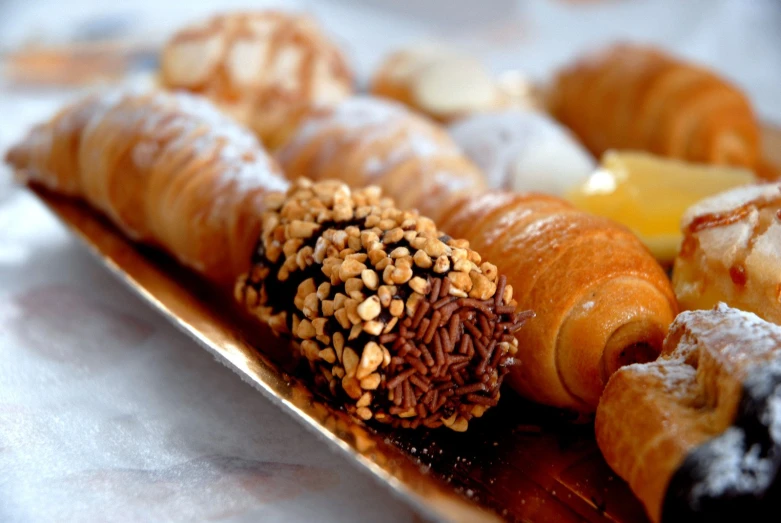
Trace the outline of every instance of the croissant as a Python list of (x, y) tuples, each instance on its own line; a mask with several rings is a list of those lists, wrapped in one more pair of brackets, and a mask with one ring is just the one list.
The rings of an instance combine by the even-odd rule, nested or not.
[(289, 142), (275, 154), (287, 175), (306, 176), (315, 179), (339, 179), (354, 187), (372, 184), (382, 187), (386, 193), (395, 199), (400, 208), (415, 208), (435, 220), (445, 201), (452, 201), (462, 195), (483, 191), (487, 188), (482, 173), (460, 151), (446, 132), (425, 118), (414, 114), (396, 102), (361, 96), (347, 99), (332, 110), (308, 117)]
[(272, 11), (223, 14), (184, 28), (175, 34), (166, 45), (161, 56), (161, 79), (163, 86), (172, 89), (183, 89), (207, 96), (224, 110), (255, 131), (267, 147), (273, 149), (285, 141), (303, 116), (314, 110), (332, 105), (352, 93), (352, 74), (342, 53), (323, 33), (310, 16)]
[(609, 149), (634, 149), (695, 162), (733, 165), (754, 168), (759, 160), (759, 129), (748, 100), (741, 91), (709, 71), (675, 59), (653, 48), (625, 44), (613, 46), (579, 60), (559, 72), (549, 93), (548, 108), (556, 118), (572, 129), (595, 155), (599, 156)]
[(264, 196), (271, 191), (285, 190), (287, 184), (276, 165), (260, 146), (254, 136), (204, 101), (183, 93), (174, 95), (159, 93), (137, 94), (112, 93), (88, 98), (64, 109), (48, 122), (36, 126), (24, 141), (8, 152), (7, 159), (22, 181), (38, 183), (60, 193), (84, 199), (104, 213), (126, 234), (135, 240), (157, 245), (175, 256), (183, 264), (198, 271), (215, 282), (232, 285), (236, 277), (248, 269), (252, 249), (261, 229), (260, 217), (264, 208)]
[(234, 283), (234, 295), (243, 308), (280, 335), (293, 339), (296, 352), (308, 365), (313, 384), (356, 417), (402, 427), (447, 427), (460, 432), (500, 399), (500, 387), (519, 342), (512, 336), (531, 314), (517, 311), (507, 279), (462, 241), (441, 234), (430, 219), (399, 210), (375, 187), (352, 191), (343, 183), (325, 181), (315, 184), (303, 179), (289, 186), (253, 135), (221, 114), (205, 100), (182, 94), (149, 93), (93, 96), (64, 109), (49, 122), (36, 127), (22, 143), (11, 149), (7, 159), (23, 182), (43, 185), (56, 192), (82, 199), (103, 213), (133, 239), (162, 247), (180, 261), (218, 283)]
[(701, 201), (687, 210), (682, 219), (683, 244), (674, 264), (673, 286), (683, 309), (707, 309), (722, 301), (731, 306), (752, 312), (768, 321), (781, 324), (781, 307), (778, 300), (781, 295), (781, 252), (778, 247), (781, 243), (781, 185), (776, 183), (767, 185), (751, 185), (731, 190)]
[[(424, 136), (436, 135), (430, 124), (390, 103), (371, 99), (347, 100), (329, 116), (320, 116), (304, 123), (291, 142), (276, 155), (288, 177), (305, 176), (316, 180), (335, 176), (352, 185), (378, 184), (391, 196), (427, 209), (449, 234), (467, 239), (490, 257), (514, 288), (514, 298), (521, 310), (533, 310), (535, 314), (518, 333), (519, 352), (507, 380), (526, 397), (542, 403), (593, 413), (607, 378), (619, 365), (654, 359), (660, 351), (662, 340), (678, 308), (667, 276), (636, 237), (616, 223), (580, 212), (560, 199), (550, 196), (504, 192), (486, 193), (473, 168), (449, 141), (424, 140)], [(431, 161), (443, 157), (461, 169), (430, 169)]]
[(684, 312), (677, 317), (665, 341), (662, 356), (655, 362), (624, 367), (611, 376), (598, 408), (595, 427), (598, 444), (609, 465), (626, 481), (644, 504), (651, 521), (774, 521), (778, 515), (781, 480), (778, 473), (781, 463), (781, 414), (777, 408), (781, 398), (781, 328), (754, 315), (719, 304), (712, 310)]

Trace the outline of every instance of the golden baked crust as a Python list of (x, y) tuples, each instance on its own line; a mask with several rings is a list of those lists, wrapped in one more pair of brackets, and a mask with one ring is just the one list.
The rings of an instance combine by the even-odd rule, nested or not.
[(548, 105), (554, 116), (572, 129), (595, 155), (599, 156), (608, 149), (635, 149), (694, 162), (725, 164), (755, 168), (759, 159), (759, 128), (747, 98), (736, 88), (707, 70), (675, 59), (654, 48), (623, 44), (613, 46), (585, 57), (559, 72), (549, 95)]
[(682, 220), (683, 245), (674, 265), (673, 282), (678, 299), (683, 309), (707, 309), (722, 301), (734, 307), (753, 312), (768, 321), (781, 324), (781, 217), (781, 184), (743, 186), (704, 200), (687, 210)]
[(593, 413), (608, 376), (621, 365), (655, 358), (677, 307), (669, 279), (636, 237), (613, 222), (578, 211), (559, 198), (533, 194), (485, 193), (485, 184), (476, 169), (440, 129), (396, 104), (366, 97), (344, 101), (332, 114), (305, 122), (290, 144), (276, 154), (288, 177), (304, 176), (316, 179), (337, 178), (354, 187), (377, 184), (405, 207), (421, 207), (450, 235), (467, 239), (500, 267), (515, 290), (521, 310), (532, 309), (536, 314), (518, 334), (521, 348), (508, 380), (525, 396), (539, 402)]
[[(628, 482), (654, 522), (677, 516), (667, 513), (663, 519), (663, 511), (685, 502), (691, 505), (687, 509), (695, 512), (705, 507), (697, 505), (697, 497), (717, 499), (740, 494), (742, 489), (759, 489), (768, 487), (750, 481), (741, 485), (741, 474), (751, 474), (749, 461), (742, 463), (742, 451), (750, 461), (753, 433), (741, 435), (742, 444), (730, 450), (735, 456), (723, 456), (724, 462), (715, 464), (711, 479), (720, 484), (719, 488), (704, 483), (708, 479), (681, 468), (686, 460), (704, 443), (713, 441), (727, 430), (742, 431), (743, 427), (733, 425), (738, 415), (744, 416), (747, 381), (757, 376), (767, 377), (769, 386), (776, 378), (761, 370), (781, 357), (781, 329), (753, 315), (720, 304), (712, 310), (684, 312), (678, 316), (671, 327), (661, 356), (657, 361), (624, 367), (615, 373), (608, 383), (597, 410), (595, 430), (598, 444), (609, 465)], [(700, 483), (700, 487), (687, 492), (684, 500), (675, 500), (681, 493), (682, 474), (693, 474), (690, 479)], [(755, 415), (768, 430), (774, 430), (760, 409)], [(677, 473), (676, 490), (668, 492), (668, 484)], [(766, 455), (755, 454), (754, 463), (758, 464)], [(772, 483), (774, 472), (768, 479)]]
[(248, 269), (252, 249), (260, 230), (260, 218), (267, 192), (286, 189), (287, 185), (278, 168), (251, 133), (226, 117), (205, 100), (185, 93), (173, 94), (156, 92), (145, 94), (113, 93), (90, 97), (64, 109), (48, 122), (35, 127), (25, 139), (9, 151), (7, 160), (24, 182), (40, 184), (61, 193), (82, 198), (107, 215), (125, 233), (133, 239), (162, 247), (186, 265), (220, 283), (232, 284), (237, 276)]
[(346, 100), (328, 112), (307, 118), (290, 142), (274, 154), (288, 177), (305, 177), (315, 180), (338, 179), (353, 187), (378, 184), (403, 209), (416, 208), (436, 221), (440, 210), (461, 195), (482, 192), (487, 188), (482, 174), (472, 162), (467, 159), (444, 130), (425, 118), (413, 113), (402, 105), (388, 100), (360, 96)]
[(209, 97), (224, 110), (255, 131), (267, 147), (272, 149), (285, 142), (301, 119), (311, 111), (337, 103), (352, 92), (352, 74), (342, 53), (323, 33), (310, 16), (273, 11), (226, 13), (184, 28), (174, 35), (164, 48), (161, 59), (161, 77), (164, 87), (193, 91)]

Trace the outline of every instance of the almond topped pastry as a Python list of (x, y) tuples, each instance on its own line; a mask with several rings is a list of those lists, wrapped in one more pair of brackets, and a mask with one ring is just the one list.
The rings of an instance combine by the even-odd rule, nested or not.
[(495, 81), (486, 68), (477, 59), (441, 45), (427, 44), (397, 51), (386, 57), (373, 76), (370, 89), (372, 94), (398, 101), (434, 119), (447, 122), (469, 114), (518, 105), (523, 100), (510, 94), (520, 92), (504, 89), (502, 83)]
[(176, 33), (166, 45), (161, 56), (161, 79), (164, 86), (171, 89), (184, 89), (207, 96), (221, 108), (255, 131), (267, 147), (274, 148), (284, 142), (301, 117), (310, 111), (333, 105), (350, 94), (353, 88), (352, 74), (342, 53), (325, 35), (313, 19), (305, 15), (270, 11), (223, 14), (185, 28)]
[(731, 190), (701, 201), (686, 211), (681, 224), (684, 238), (680, 253), (674, 263), (673, 282), (681, 306), (686, 309), (706, 309), (721, 301), (738, 308), (753, 312), (764, 319), (776, 323), (781, 323), (781, 185), (775, 183), (766, 185), (752, 185)]

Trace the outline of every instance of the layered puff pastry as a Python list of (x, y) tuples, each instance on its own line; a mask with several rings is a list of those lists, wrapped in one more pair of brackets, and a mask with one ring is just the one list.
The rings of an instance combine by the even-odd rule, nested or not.
[(349, 95), (353, 88), (353, 78), (345, 56), (308, 15), (272, 11), (224, 13), (182, 29), (171, 38), (162, 51), (160, 75), (163, 87), (191, 91), (208, 97), (222, 109), (253, 129), (267, 147), (273, 149), (285, 141), (303, 116), (311, 111), (330, 106)]
[(533, 401), (593, 413), (608, 376), (623, 364), (655, 359), (678, 308), (668, 277), (634, 235), (611, 221), (584, 213), (555, 197), (529, 193), (485, 192), (485, 182), (459, 149), (432, 124), (389, 102), (368, 97), (344, 102), (329, 115), (322, 115), (305, 122), (289, 144), (276, 155), (288, 177), (304, 176), (315, 180), (336, 177), (357, 188), (368, 183), (380, 185), (386, 193), (410, 206), (418, 206), (437, 219), (446, 233), (467, 239), (473, 245), (485, 250), (512, 286), (519, 308), (536, 312), (517, 334), (520, 349), (508, 378), (514, 388)]
[(597, 156), (609, 149), (634, 149), (695, 162), (721, 164), (755, 168), (759, 162), (759, 128), (748, 99), (739, 89), (707, 70), (676, 59), (656, 49), (632, 44), (620, 44), (598, 51), (576, 61), (559, 72), (550, 89), (547, 103), (552, 114), (576, 133), (584, 144)]
[(702, 201), (687, 210), (682, 220), (683, 244), (674, 264), (673, 283), (681, 306), (686, 309), (707, 309), (722, 301), (734, 307), (752, 312), (766, 320), (781, 324), (781, 185), (774, 183), (766, 185), (752, 185), (734, 189)]
[(260, 146), (254, 135), (220, 112), (205, 100), (186, 94), (113, 92), (89, 97), (63, 109), (50, 120), (33, 128), (24, 141), (10, 149), (6, 159), (22, 182), (39, 184), (59, 193), (84, 199), (111, 219), (126, 235), (137, 241), (154, 244), (173, 254), (180, 262), (218, 283), (232, 285), (236, 278), (248, 269), (252, 251), (261, 229), (261, 219), (267, 193), (286, 189), (287, 184), (276, 164)]
[(448, 427), (459, 432), (499, 400), (501, 385), (518, 346), (514, 334), (532, 313), (516, 310), (512, 288), (494, 265), (484, 260), (463, 241), (439, 233), (431, 219), (399, 209), (375, 187), (352, 191), (343, 182), (299, 180), (290, 187), (253, 135), (203, 100), (185, 93), (115, 94), (89, 97), (64, 109), (48, 122), (35, 127), (6, 157), (22, 182), (44, 186), (53, 191), (82, 200), (102, 212), (130, 238), (157, 246), (213, 282), (230, 285), (243, 308), (277, 333), (293, 340), (294, 353), (307, 363), (313, 384), (354, 416), (402, 427)]
[(651, 521), (777, 521), (779, 508), (781, 448), (781, 328), (754, 315), (720, 304), (711, 310), (690, 311), (680, 314), (670, 329), (661, 357), (653, 362), (628, 366), (616, 372), (608, 383), (597, 411), (595, 428), (598, 444), (609, 465), (628, 482), (645, 507)]
[(462, 195), (481, 192), (487, 189), (485, 179), (477, 167), (463, 155), (446, 131), (425, 117), (413, 113), (400, 103), (368, 96), (359, 96), (345, 100), (332, 109), (306, 118), (299, 129), (285, 146), (274, 155), (290, 177), (304, 176), (317, 180), (330, 178), (339, 179), (356, 188), (369, 184), (378, 185), (403, 208), (416, 208), (436, 221), (440, 211), (450, 202)]

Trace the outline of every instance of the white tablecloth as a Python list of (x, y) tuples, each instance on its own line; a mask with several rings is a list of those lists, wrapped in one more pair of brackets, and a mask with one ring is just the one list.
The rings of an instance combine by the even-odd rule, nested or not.
[[(262, 521), (411, 521), (414, 514), (315, 438), (139, 302), (88, 257), (32, 195), (12, 187), (8, 170), (0, 167), (0, 521), (186, 521), (191, 520)], [(283, 5), (312, 10), (346, 47), (361, 78), (365, 78), (385, 51), (417, 39), (447, 39), (482, 57), (496, 71), (517, 67), (536, 79), (544, 79), (552, 69), (588, 47), (623, 37), (654, 42), (713, 66), (748, 90), (761, 116), (781, 123), (781, 9), (775, 0), (695, 1), (613, 1), (593, 2), (485, 0), (476, 2), (357, 0), (353, 2), (287, 2)], [(0, 3), (0, 49), (9, 49), (31, 40), (64, 41), (83, 28), (106, 27), (114, 19), (126, 25), (126, 31), (158, 41), (184, 22), (214, 11), (248, 3), (221, 1), (166, 2), (143, 0), (123, 3), (80, 0), (65, 2), (16, 1)], [(2, 153), (33, 122), (45, 117), (71, 94), (11, 90), (0, 87), (0, 149)], [(445, 5), (480, 11), (470, 15)]]

